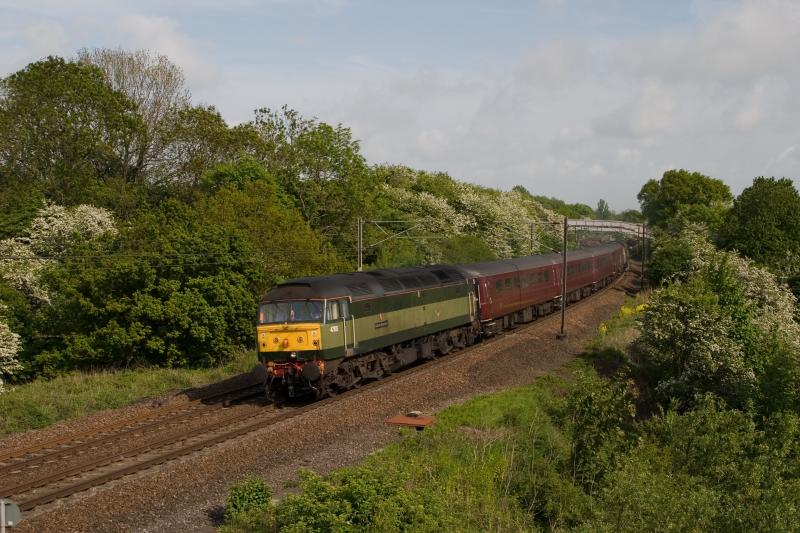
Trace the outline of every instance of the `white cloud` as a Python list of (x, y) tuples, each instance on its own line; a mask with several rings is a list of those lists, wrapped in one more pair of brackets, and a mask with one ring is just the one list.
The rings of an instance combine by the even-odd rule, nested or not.
[(189, 37), (182, 32), (178, 23), (169, 17), (157, 16), (148, 16), (137, 14), (128, 14), (120, 17), (115, 24), (118, 28), (117, 37), (120, 46), (131, 49), (144, 48), (166, 55), (183, 69), (190, 87), (195, 90), (202, 90), (214, 83), (219, 76), (215, 65), (206, 59), (208, 55), (213, 49), (213, 45), (207, 42)]

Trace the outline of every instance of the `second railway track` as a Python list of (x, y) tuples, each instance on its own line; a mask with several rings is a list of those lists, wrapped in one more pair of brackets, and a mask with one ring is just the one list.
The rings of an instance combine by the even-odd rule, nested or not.
[[(485, 347), (504, 335), (498, 335), (473, 346), (421, 364), (337, 396), (306, 404), (293, 405), (280, 409), (258, 402), (254, 405), (239, 406), (208, 422), (182, 430), (179, 422), (201, 418), (202, 414), (182, 411), (178, 408), (165, 409), (158, 416), (163, 416), (164, 422), (141, 416), (143, 424), (130, 428), (122, 427), (105, 435), (91, 436), (70, 446), (65, 446), (38, 456), (27, 450), (27, 456), (19, 457), (0, 456), (0, 474), (3, 480), (0, 490), (0, 497), (15, 497), (22, 510), (26, 511), (152, 467), (282, 422), (308, 411), (326, 406), (343, 398), (381, 387), (394, 380), (403, 378), (458, 358), (460, 354)], [(124, 439), (131, 440), (138, 436), (137, 432), (146, 433), (155, 437), (105, 453), (90, 453), (102, 447), (111, 448)], [(518, 327), (514, 331), (537, 329), (557, 319), (559, 313), (555, 313)], [(596, 294), (615, 289), (626, 276), (633, 275), (630, 271)], [(37, 466), (47, 464), (52, 471), (43, 475), (26, 475), (39, 470)], [(158, 436), (159, 430), (169, 426), (178, 426), (178, 430), (165, 436)], [(73, 462), (59, 463), (59, 458), (78, 457), (82, 455), (93, 455)], [(588, 304), (593, 300), (591, 296), (569, 306), (574, 308)], [(14, 474), (21, 479), (13, 484), (6, 484), (7, 474)]]

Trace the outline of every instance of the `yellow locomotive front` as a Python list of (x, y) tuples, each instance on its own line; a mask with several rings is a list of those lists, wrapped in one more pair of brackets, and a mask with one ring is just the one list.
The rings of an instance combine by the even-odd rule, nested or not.
[(286, 390), (289, 396), (295, 396), (295, 389), (301, 382), (305, 383), (317, 381), (324, 370), (324, 363), (321, 357), (322, 344), (321, 325), (323, 318), (323, 301), (307, 300), (267, 302), (260, 304), (257, 331), (257, 343), (260, 361), (266, 366), (268, 392), (279, 389)]

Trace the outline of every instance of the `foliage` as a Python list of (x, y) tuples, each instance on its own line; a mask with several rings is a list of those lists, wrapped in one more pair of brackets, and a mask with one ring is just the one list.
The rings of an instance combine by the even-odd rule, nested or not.
[[(383, 187), (377, 190), (376, 203), (387, 219), (408, 221), (408, 234), (417, 241), (417, 257), (428, 263), (448, 261), (451, 256), (458, 262), (465, 262), (531, 254), (531, 223), (555, 221), (555, 214), (542, 207), (530, 194), (521, 187), (505, 192), (457, 182), (445, 174), (432, 174), (403, 167), (395, 166), (375, 169), (383, 182)], [(534, 224), (534, 251), (549, 251), (552, 244), (548, 237), (556, 232), (550, 225)], [(465, 251), (456, 253), (455, 246), (467, 245)], [(398, 249), (409, 249), (405, 246), (397, 246)], [(373, 232), (377, 241), (380, 235)]]
[(263, 531), (274, 528), (271, 518), (271, 505), (272, 491), (262, 479), (254, 476), (249, 476), (240, 482), (230, 487), (225, 509), (225, 520), (236, 529), (258, 530)]
[(642, 213), (653, 226), (666, 227), (670, 222), (679, 218), (684, 218), (689, 222), (705, 224), (713, 230), (719, 228), (723, 217), (731, 202), (732, 196), (728, 186), (720, 180), (708, 177), (702, 174), (681, 169), (666, 171), (660, 180), (651, 179), (643, 186), (638, 195)]
[(220, 531), (270, 530), (292, 532), (355, 531), (438, 531), (441, 526), (441, 502), (434, 499), (428, 499), (404, 486), (405, 479), (380, 469), (357, 468), (338, 471), (327, 480), (310, 471), (300, 471), (299, 494), (290, 494), (277, 506), (270, 505), (271, 492), (262, 479), (250, 478), (230, 489), (226, 511), (226, 524)]
[(728, 249), (734, 249), (758, 263), (766, 266), (784, 279), (800, 275), (800, 196), (792, 181), (785, 178), (780, 179), (759, 177), (734, 200), (732, 209), (728, 212), (719, 237), (720, 243)]
[(13, 332), (6, 321), (6, 316), (7, 308), (4, 304), (0, 303), (0, 393), (4, 392), (4, 380), (11, 376), (16, 372), (22, 368), (18, 361), (18, 353), (21, 349), (21, 344), (20, 337), (17, 333)]
[(574, 219), (590, 218), (591, 219), (596, 218), (596, 213), (590, 206), (583, 204), (567, 204), (562, 200), (555, 198), (536, 195), (532, 195), (523, 186), (517, 186), (513, 189), (527, 195), (547, 209), (564, 216)]
[(652, 249), (646, 264), (646, 275), (651, 284), (656, 287), (684, 275), (690, 270), (693, 251), (691, 244), (679, 236), (674, 236), (666, 232), (658, 231), (652, 242)]
[(167, 195), (173, 194), (184, 197), (191, 196), (192, 189), (201, 183), (206, 172), (215, 166), (234, 159), (237, 154), (251, 145), (253, 133), (245, 126), (230, 129), (214, 106), (194, 106), (186, 105), (172, 110), (164, 120), (165, 124), (160, 134), (161, 142), (168, 147), (160, 159), (152, 161), (148, 174), (150, 181), (164, 190)]
[(792, 294), (778, 283), (773, 275), (731, 252), (718, 251), (705, 238), (687, 231), (680, 238), (692, 253), (688, 268), (670, 285), (655, 293), (641, 320), (640, 350), (655, 374), (656, 389), (664, 403), (674, 397), (689, 405), (697, 393), (712, 392), (737, 407), (754, 405), (764, 410), (771, 405), (800, 406), (797, 387), (789, 384), (800, 368), (800, 324), (795, 320), (796, 302)]
[(644, 217), (640, 211), (634, 209), (631, 209), (621, 212), (618, 217), (618, 219), (626, 222), (639, 223), (646, 221)]
[(42, 277), (48, 266), (53, 265), (53, 260), (64, 255), (73, 247), (104, 235), (112, 235), (116, 233), (113, 215), (107, 210), (83, 204), (70, 208), (52, 204), (48, 204), (39, 210), (22, 236), (0, 241), (0, 254), (7, 257), (0, 260), (0, 279), (9, 285), (42, 302), (50, 302), (50, 297), (46, 284), (42, 281)]
[(452, 264), (459, 264), (493, 260), (497, 258), (496, 254), (481, 238), (471, 235), (459, 235), (446, 240), (441, 244), (442, 262)]
[(727, 409), (723, 403), (711, 396), (702, 396), (696, 401), (697, 409), (683, 414), (672, 411), (647, 423), (643, 440), (611, 475), (597, 507), (607, 528), (620, 531), (664, 530), (679, 531), (793, 531), (800, 515), (796, 505), (800, 485), (798, 477), (798, 416), (779, 413), (766, 419), (763, 429), (758, 429), (752, 417), (744, 412)]
[(591, 494), (596, 486), (602, 484), (604, 473), (612, 467), (617, 456), (626, 452), (635, 436), (633, 431), (634, 399), (630, 383), (621, 380), (615, 381), (608, 385), (601, 383), (596, 375), (581, 372), (577, 375), (575, 384), (566, 402), (566, 413), (571, 440), (571, 461), (573, 478)]
[(596, 217), (601, 220), (606, 220), (610, 219), (612, 214), (607, 202), (602, 199), (600, 199), (595, 210)]
[(22, 233), (28, 227), (35, 216), (44, 203), (42, 195), (21, 183), (4, 180), (0, 170), (0, 241)]
[(278, 111), (259, 109), (250, 127), (258, 138), (255, 150), (257, 158), (263, 163), (269, 173), (277, 178), (281, 186), (295, 199), (297, 207), (310, 226), (324, 235), (339, 249), (349, 248), (354, 250), (354, 224), (357, 218), (370, 212), (371, 196), (375, 185), (365, 161), (360, 152), (359, 142), (353, 138), (350, 130), (340, 125), (333, 126), (310, 119), (304, 119), (296, 112), (285, 107)]
[(251, 179), (246, 179), (241, 171), (253, 163), (246, 160), (241, 162), (217, 167), (207, 179), (229, 184), (217, 187), (213, 194), (203, 196), (196, 201), (194, 211), (201, 223), (217, 227), (230, 237), (240, 239), (249, 251), (248, 265), (256, 271), (249, 288), (253, 294), (260, 296), (277, 283), (285, 279), (326, 273), (338, 270), (347, 270), (349, 265), (338, 257), (334, 250), (319, 233), (313, 231), (302, 217), (291, 205), (291, 201), (269, 175), (257, 175)]
[(177, 201), (167, 201), (156, 211), (140, 214), (130, 227), (122, 229), (117, 238), (109, 239), (102, 249), (106, 254), (89, 261), (78, 255), (62, 262), (48, 275), (48, 285), (53, 288), (53, 307), (44, 311), (53, 338), (31, 362), (35, 368), (48, 373), (74, 368), (117, 367), (144, 364), (168, 366), (198, 366), (215, 364), (250, 342), (255, 300), (248, 287), (258, 284), (259, 274), (250, 258), (252, 251), (242, 239), (227, 233), (219, 226), (205, 224), (198, 213)]
[(65, 61), (61, 58), (49, 57), (7, 77), (0, 82), (3, 96), (0, 100), (0, 163), (5, 180), (24, 180), (42, 191), (51, 199), (62, 205), (72, 205), (86, 198), (102, 179), (112, 175), (128, 176), (129, 170), (119, 155), (141, 129), (141, 122), (128, 98), (107, 86), (103, 72), (98, 67)]
[(185, 86), (185, 78), (181, 69), (163, 55), (154, 55), (146, 50), (138, 50), (131, 52), (120, 49), (97, 48), (90, 50), (83, 48), (78, 53), (78, 60), (82, 63), (96, 66), (102, 69), (107, 82), (114, 90), (126, 95), (142, 121), (142, 127), (136, 137), (129, 138), (120, 156), (135, 181), (146, 181), (149, 177), (150, 166), (156, 161), (164, 158), (171, 146), (162, 139), (163, 131), (169, 127), (167, 123), (174, 111), (189, 106), (189, 93)]

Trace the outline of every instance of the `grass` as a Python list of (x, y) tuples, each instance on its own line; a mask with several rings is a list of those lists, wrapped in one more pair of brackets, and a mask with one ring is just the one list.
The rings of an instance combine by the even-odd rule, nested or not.
[(255, 355), (250, 351), (243, 351), (223, 365), (205, 369), (174, 369), (148, 368), (111, 372), (107, 371), (91, 373), (72, 373), (49, 380), (41, 379), (12, 387), (0, 395), (0, 436), (48, 426), (57, 422), (81, 417), (101, 410), (122, 407), (144, 398), (157, 396), (171, 390), (196, 387), (249, 371), (255, 363)]
[(612, 349), (622, 352), (626, 351), (639, 334), (636, 324), (636, 320), (645, 308), (649, 293), (640, 293), (633, 297), (627, 297), (622, 307), (609, 319), (602, 323), (598, 328), (598, 335), (586, 346), (590, 352)]
[[(249, 531), (328, 531), (536, 531), (548, 519), (557, 528), (573, 524), (580, 513), (586, 513), (588, 499), (569, 477), (561, 474), (562, 466), (569, 465), (570, 439), (564, 428), (565, 393), (571, 386), (567, 379), (555, 376), (543, 376), (530, 385), (494, 394), (479, 396), (439, 412), (436, 424), (422, 432), (402, 430), (403, 438), (371, 455), (358, 465), (339, 469), (324, 477), (308, 472), (301, 473), (298, 488), (276, 504), (239, 509), (237, 513), (228, 513), (222, 532), (229, 533)], [(230, 506), (239, 504), (250, 480), (232, 487)], [(570, 369), (592, 372), (589, 361), (579, 360), (570, 364)], [(269, 489), (260, 484), (253, 499)]]

